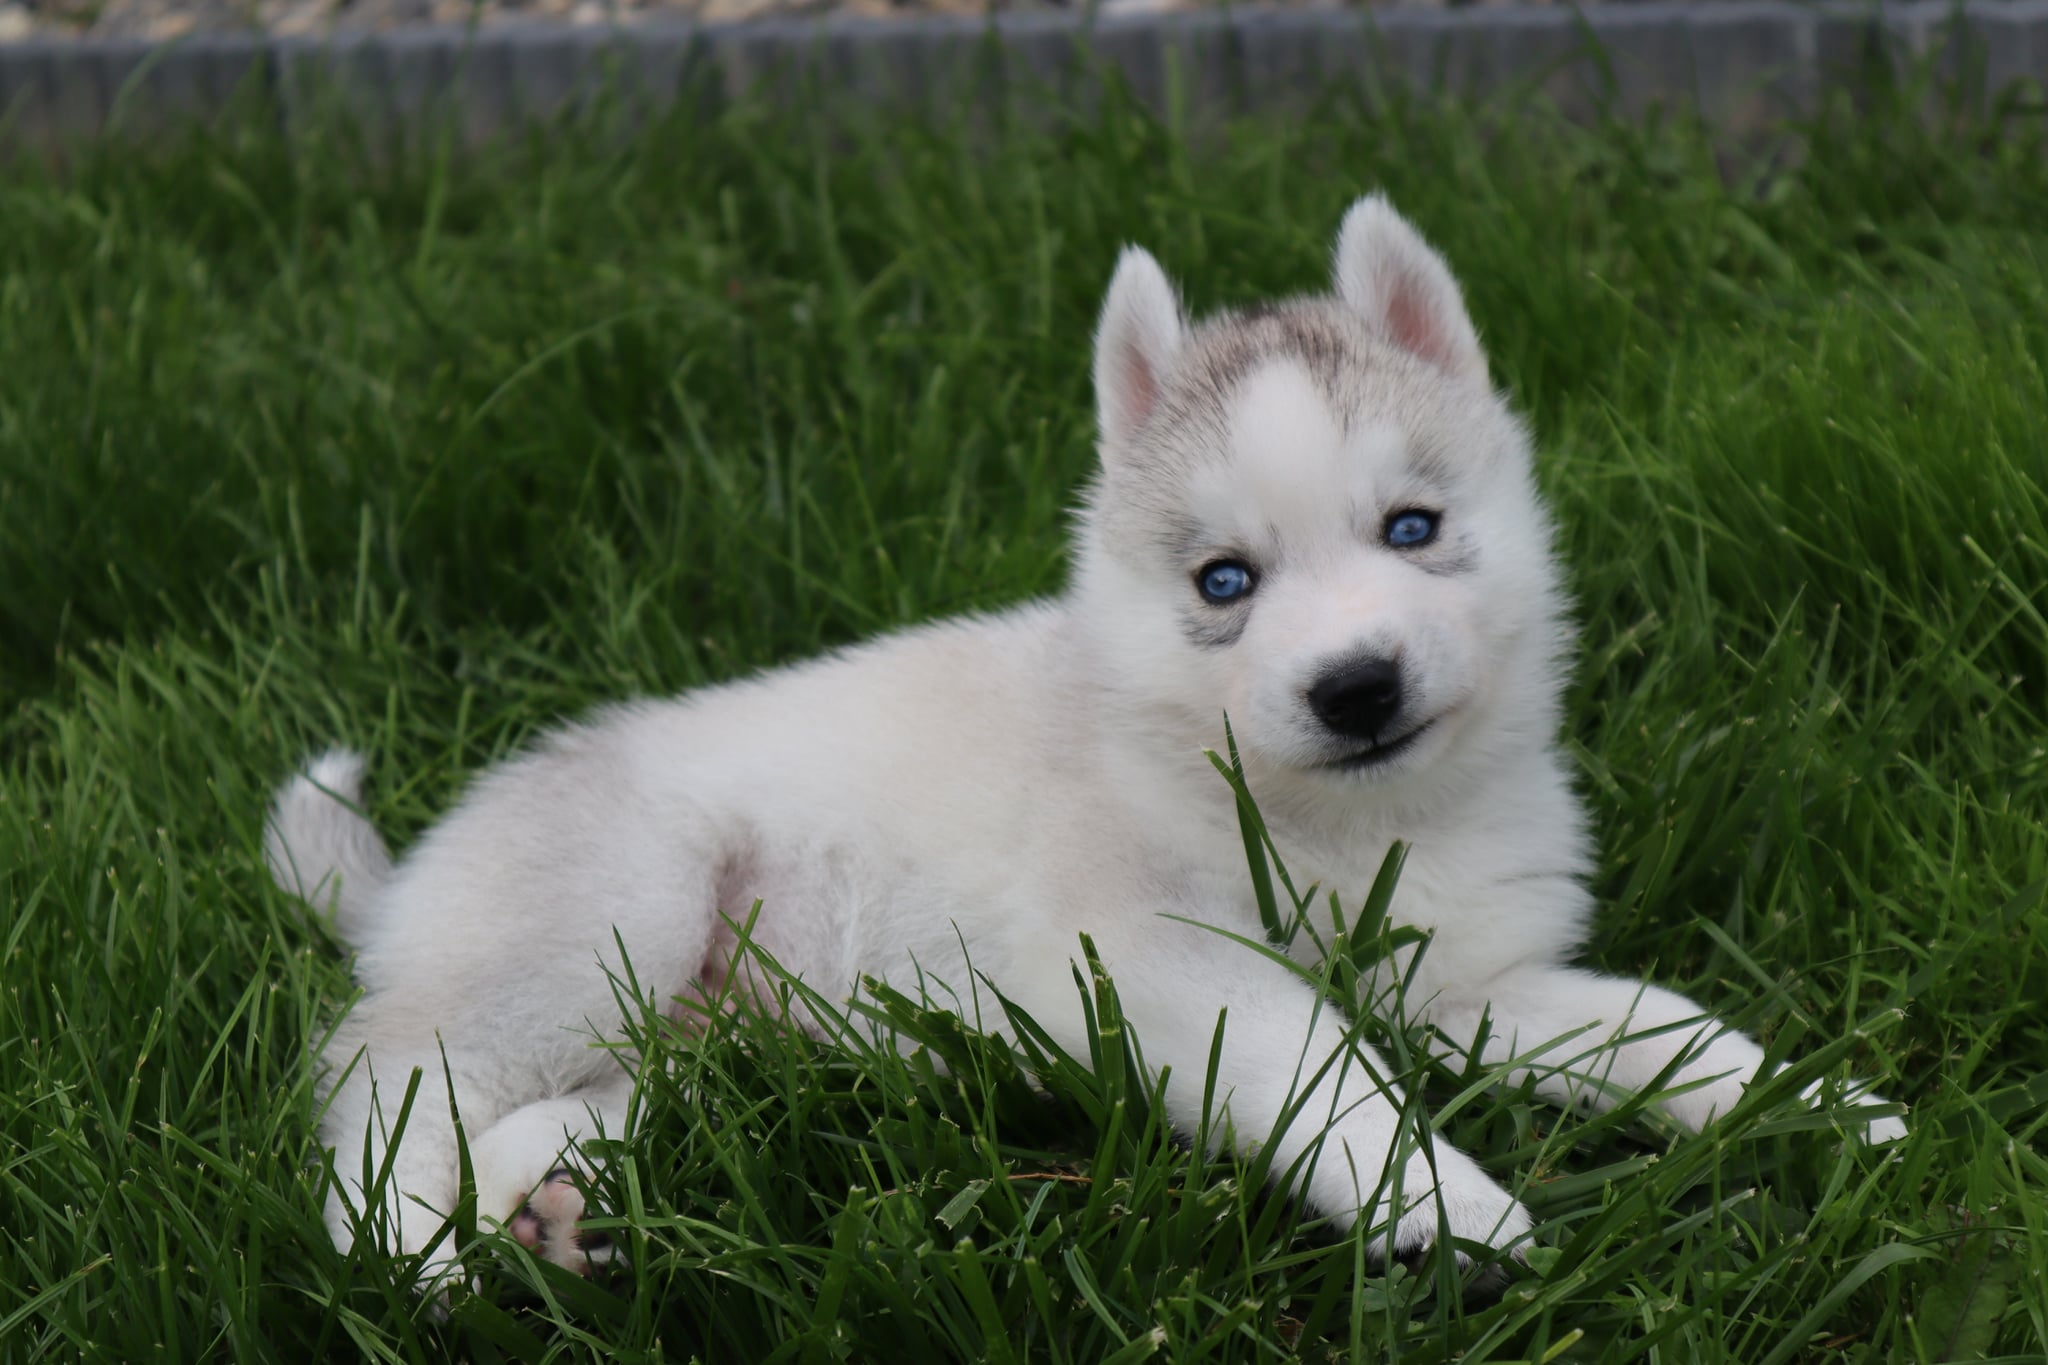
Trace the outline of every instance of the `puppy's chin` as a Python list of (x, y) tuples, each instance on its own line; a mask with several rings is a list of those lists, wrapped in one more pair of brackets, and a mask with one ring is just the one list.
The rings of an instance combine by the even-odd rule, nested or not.
[(1426, 769), (1446, 745), (1454, 718), (1444, 712), (1411, 725), (1390, 738), (1371, 742), (1319, 735), (1310, 754), (1297, 762), (1299, 767), (1346, 783), (1389, 781), (1414, 775)]
[(1328, 758), (1321, 766), (1340, 772), (1368, 773), (1397, 767), (1429, 742), (1434, 728), (1434, 720), (1427, 720), (1388, 739), (1362, 744)]

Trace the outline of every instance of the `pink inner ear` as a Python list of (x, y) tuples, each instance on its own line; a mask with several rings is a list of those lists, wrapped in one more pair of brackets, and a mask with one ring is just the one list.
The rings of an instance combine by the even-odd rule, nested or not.
[(1450, 339), (1440, 321), (1429, 307), (1427, 286), (1407, 272), (1398, 272), (1389, 282), (1385, 324), (1393, 340), (1402, 347), (1445, 368), (1456, 368), (1457, 362)]
[(1159, 396), (1159, 387), (1152, 367), (1140, 346), (1127, 342), (1120, 350), (1118, 386), (1126, 429), (1134, 430), (1148, 419)]

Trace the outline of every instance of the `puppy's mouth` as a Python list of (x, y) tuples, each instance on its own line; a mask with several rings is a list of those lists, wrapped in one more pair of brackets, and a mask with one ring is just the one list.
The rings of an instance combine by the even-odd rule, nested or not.
[(1409, 750), (1435, 726), (1438, 717), (1433, 717), (1391, 740), (1377, 740), (1362, 749), (1341, 757), (1329, 760), (1319, 766), (1336, 771), (1362, 771), (1378, 767), (1393, 761)]

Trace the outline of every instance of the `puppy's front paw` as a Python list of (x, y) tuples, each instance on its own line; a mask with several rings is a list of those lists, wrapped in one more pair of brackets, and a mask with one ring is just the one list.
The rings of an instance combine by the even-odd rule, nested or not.
[[(1900, 1115), (1883, 1115), (1864, 1120), (1847, 1119), (1845, 1125), (1849, 1136), (1871, 1146), (1885, 1145), (1903, 1140), (1909, 1132), (1904, 1117)], [(1852, 1091), (1847, 1098), (1858, 1106), (1877, 1106), (1891, 1104), (1885, 1097), (1866, 1087), (1861, 1087)]]
[(1656, 1105), (1690, 1132), (1702, 1132), (1733, 1111), (1743, 1098), (1749, 1082), (1732, 1076), (1724, 1076), (1676, 1093), (1663, 1095), (1656, 1099)]
[[(1410, 1162), (1402, 1194), (1405, 1210), (1394, 1223), (1392, 1245), (1396, 1257), (1406, 1260), (1422, 1257), (1447, 1233), (1456, 1241), (1474, 1243), (1521, 1258), (1534, 1223), (1526, 1209), (1466, 1155), (1441, 1144), (1435, 1151), (1435, 1174), (1420, 1158)], [(1473, 1262), (1468, 1252), (1458, 1248), (1455, 1253), (1460, 1270), (1470, 1270)], [(1384, 1248), (1383, 1235), (1375, 1240)]]
[(589, 1208), (579, 1174), (569, 1167), (558, 1167), (543, 1178), (505, 1226), (517, 1241), (545, 1259), (581, 1275), (590, 1275), (593, 1266), (611, 1261), (613, 1248), (608, 1235), (581, 1227), (581, 1222)]
[[(1878, 1146), (1900, 1141), (1907, 1136), (1908, 1130), (1903, 1116), (1887, 1115), (1866, 1119), (1845, 1115), (1840, 1121), (1849, 1138), (1868, 1145)], [(1842, 1091), (1831, 1093), (1825, 1084), (1817, 1082), (1802, 1091), (1802, 1097), (1811, 1105), (1820, 1106), (1832, 1103), (1859, 1107), (1888, 1105), (1892, 1102), (1876, 1092), (1868, 1082), (1851, 1083)]]

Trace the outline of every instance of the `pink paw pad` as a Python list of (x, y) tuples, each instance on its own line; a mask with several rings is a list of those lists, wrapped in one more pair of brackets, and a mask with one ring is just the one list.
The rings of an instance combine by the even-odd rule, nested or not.
[(579, 1224), (587, 1209), (587, 1202), (576, 1172), (563, 1166), (548, 1173), (507, 1225), (510, 1233), (524, 1246), (548, 1260), (580, 1275), (588, 1275), (594, 1262), (610, 1260), (610, 1239), (603, 1233), (582, 1231)]

